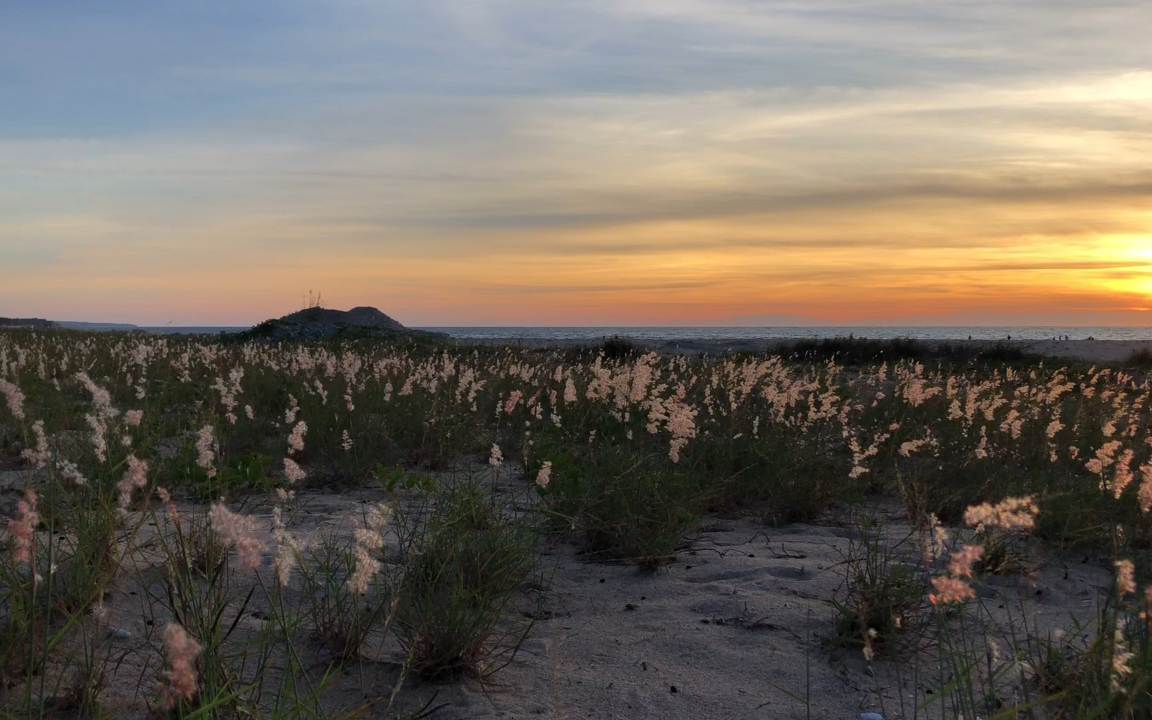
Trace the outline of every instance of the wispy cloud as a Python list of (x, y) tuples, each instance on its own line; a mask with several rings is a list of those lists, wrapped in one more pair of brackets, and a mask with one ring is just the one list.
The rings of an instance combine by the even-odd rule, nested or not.
[(718, 322), (734, 317), (893, 318), (917, 299), (956, 307), (952, 315), (1002, 317), (1046, 302), (1066, 313), (1111, 313), (1152, 303), (1141, 239), (1152, 246), (1152, 127), (1152, 53), (1145, 43), (1152, 7), (1141, 0), (1092, 4), (1030, 0), (929, 4), (907, 0), (600, 0), (569, 5), (522, 0), (438, 0), (409, 4), (283, 0), (174, 6), (125, 0), (92, 6), (48, 2), (20, 5), (0, 28), (0, 104), (0, 305), (43, 315), (103, 314), (108, 320), (250, 322), (278, 312), (311, 286), (339, 304), (375, 303), (412, 324), (471, 322)]

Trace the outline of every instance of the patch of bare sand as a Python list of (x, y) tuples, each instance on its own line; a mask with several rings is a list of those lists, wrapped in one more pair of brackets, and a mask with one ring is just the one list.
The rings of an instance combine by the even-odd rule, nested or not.
[[(517, 657), (486, 685), (473, 681), (430, 683), (409, 678), (395, 708), (411, 710), (428, 701), (441, 708), (435, 718), (591, 718), (641, 720), (771, 718), (804, 718), (809, 710), (817, 718), (857, 718), (863, 710), (882, 711), (887, 719), (912, 715), (911, 708), (935, 689), (929, 682), (913, 685), (910, 658), (879, 659), (869, 666), (859, 649), (832, 646), (835, 613), (828, 599), (845, 596), (845, 561), (855, 532), (845, 523), (795, 524), (773, 529), (747, 517), (711, 520), (679, 550), (673, 563), (655, 572), (642, 572), (632, 565), (589, 561), (568, 544), (547, 548), (541, 564), (551, 583), (542, 606), (524, 600), (515, 608), (535, 621)], [(1010, 617), (1018, 629), (1024, 616), (1034, 633), (1070, 626), (1069, 617), (1090, 618), (1112, 575), (1086, 558), (1046, 558), (1031, 578), (991, 578), (977, 586), (989, 626), (1007, 632)], [(146, 598), (160, 589), (160, 567), (123, 577), (108, 601), (109, 625), (127, 630), (131, 637), (112, 641), (118, 660), (104, 696), (106, 708), (118, 717), (145, 717), (161, 664), (159, 640), (166, 616)], [(380, 717), (400, 673), (402, 657), (394, 642), (377, 635), (366, 646), (365, 661), (340, 670), (328, 695), (335, 709), (376, 702), (368, 716)], [(378, 490), (301, 493), (291, 529), (302, 539), (315, 544), (324, 534), (348, 535), (356, 525), (366, 503), (384, 498)], [(254, 637), (268, 608), (257, 598), (240, 617), (239, 630)], [(303, 638), (299, 647), (317, 677), (324, 671), (325, 657)], [(891, 543), (907, 537), (910, 529), (894, 514), (883, 527)], [(237, 568), (237, 593), (242, 596), (253, 575)], [(268, 505), (247, 507), (269, 528)], [(302, 600), (298, 577), (287, 593), (294, 605)], [(272, 577), (270, 554), (260, 571), (267, 582)], [(936, 663), (925, 655), (922, 669)]]
[(1040, 341), (1019, 341), (1018, 345), (1022, 350), (1046, 357), (1069, 359), (1100, 364), (1121, 364), (1138, 352), (1152, 352), (1152, 340), (1136, 341), (1104, 340), (1042, 340)]
[[(912, 684), (911, 662), (898, 669), (892, 659), (866, 663), (860, 650), (836, 647), (828, 641), (834, 634), (834, 611), (827, 600), (844, 595), (844, 559), (852, 532), (842, 527), (798, 524), (771, 530), (752, 520), (729, 520), (714, 524), (677, 555), (677, 561), (658, 573), (582, 561), (568, 548), (561, 548), (545, 620), (538, 623), (522, 654), (498, 678), (504, 687), (484, 693), (464, 685), (438, 697), (453, 703), (445, 718), (608, 718), (652, 720), (702, 718), (806, 718), (857, 718), (863, 710), (883, 711), (886, 718), (913, 717), (912, 707), (935, 689), (930, 683)], [(1007, 635), (1010, 615), (1018, 629), (1025, 613), (1030, 627), (1043, 633), (1068, 625), (1069, 614), (1088, 618), (1094, 609), (1099, 586), (1106, 589), (1111, 576), (1097, 566), (1048, 563), (1032, 579), (994, 578), (977, 588), (993, 622)], [(936, 659), (925, 655), (920, 662), (933, 666)], [(891, 528), (898, 535), (907, 528)]]

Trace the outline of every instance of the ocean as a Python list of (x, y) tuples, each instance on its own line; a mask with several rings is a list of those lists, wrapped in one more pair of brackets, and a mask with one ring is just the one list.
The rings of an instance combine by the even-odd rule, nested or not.
[(983, 340), (1040, 340), (1066, 336), (1073, 340), (1152, 340), (1152, 327), (1088, 326), (827, 326), (759, 327), (686, 326), (628, 327), (596, 326), (592, 327), (424, 327), (420, 329), (442, 332), (458, 339), (540, 339), (597, 341), (614, 336), (646, 341), (695, 340), (748, 340), (794, 338), (812, 338), (819, 339), (852, 336), (859, 338), (882, 339), (908, 338), (927, 340), (956, 340), (969, 338)]
[[(1130, 326), (807, 326), (785, 327), (709, 326), (536, 326), (528, 327), (494, 326), (478, 327), (442, 326), (415, 328), (446, 333), (455, 339), (509, 339), (581, 340), (596, 341), (615, 336), (645, 341), (696, 340), (749, 340), (791, 338), (813, 338), (817, 339), (853, 336), (859, 338), (883, 339), (906, 338), (929, 340), (955, 340), (960, 339), (999, 340), (1005, 339), (1040, 340), (1066, 336), (1073, 340), (1152, 340), (1152, 327)], [(139, 330), (158, 333), (210, 334), (238, 332), (249, 328), (234, 326), (171, 326), (143, 327)]]
[(140, 330), (151, 333), (166, 334), (182, 334), (213, 335), (221, 333), (230, 333), (241, 332), (250, 329), (250, 326), (138, 326), (133, 330)]

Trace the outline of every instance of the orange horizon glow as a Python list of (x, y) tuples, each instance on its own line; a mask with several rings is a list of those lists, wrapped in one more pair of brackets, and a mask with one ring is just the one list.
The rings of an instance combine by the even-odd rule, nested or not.
[[(144, 10), (111, 4), (96, 36), (84, 16), (29, 9), (0, 39), (30, 57), (0, 121), (0, 316), (162, 325), (249, 325), (299, 309), (308, 290), (321, 293), (328, 307), (375, 306), (408, 326), (525, 325), (1152, 325), (1152, 132), (1152, 75), (1136, 50), (1145, 46), (1139, 3), (1096, 13), (1086, 6), (850, 4), (817, 0), (802, 5), (627, 1), (557, 7), (527, 0), (461, 5), (431, 0), (378, 8), (339, 3), (318, 16), (301, 6), (254, 9), (246, 23), (177, 23), (160, 4)], [(1070, 50), (1067, 28), (1092, 27)]]
[[(96, 275), (79, 268), (57, 273), (58, 287), (39, 278), (10, 280), (8, 290), (29, 300), (23, 307), (7, 302), (5, 314), (146, 325), (247, 325), (298, 310), (307, 291), (321, 293), (326, 306), (341, 308), (372, 304), (409, 326), (524, 325), (1010, 325), (1015, 324), (1152, 325), (1152, 260), (1136, 235), (1033, 237), (1008, 249), (1001, 245), (912, 248), (896, 241), (855, 251), (836, 245), (819, 250), (801, 243), (795, 250), (756, 246), (744, 224), (631, 228), (629, 252), (585, 251), (575, 257), (548, 251), (530, 252), (513, 247), (504, 252), (448, 259), (413, 256), (384, 259), (370, 255), (339, 261), (318, 258), (254, 275), (242, 267), (216, 269), (207, 282), (200, 273), (152, 272), (148, 278), (130, 277), (109, 268)], [(729, 238), (724, 246), (708, 249), (676, 248), (676, 243), (722, 234)], [(664, 242), (643, 247), (653, 235)]]
[[(1098, 199), (1076, 204), (961, 205), (953, 201), (905, 200), (896, 208), (875, 203), (840, 209), (832, 222), (809, 211), (786, 211), (729, 218), (641, 221), (568, 229), (505, 231), (474, 230), (451, 258), (434, 242), (412, 243), (388, 258), (371, 251), (355, 256), (304, 253), (260, 259), (268, 237), (289, 238), (305, 230), (276, 223), (249, 223), (243, 228), (215, 228), (189, 237), (188, 248), (219, 247), (219, 254), (186, 251), (174, 268), (162, 268), (150, 257), (86, 252), (55, 266), (51, 280), (34, 274), (8, 279), (4, 292), (26, 302), (5, 304), (5, 314), (146, 325), (249, 325), (299, 309), (308, 290), (320, 293), (329, 308), (373, 305), (410, 326), (523, 325), (1009, 325), (1013, 324), (1152, 325), (1152, 235), (1141, 232), (1150, 214), (1108, 210)], [(1106, 232), (1068, 230), (1067, 216), (1110, 215)], [(362, 229), (329, 228), (345, 248)], [(228, 257), (225, 265), (196, 266), (211, 257)]]

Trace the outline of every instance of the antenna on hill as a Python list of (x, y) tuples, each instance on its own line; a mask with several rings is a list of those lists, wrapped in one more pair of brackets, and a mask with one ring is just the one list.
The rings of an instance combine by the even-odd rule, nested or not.
[(302, 295), (302, 309), (324, 308), (324, 304), (322, 298), (322, 293), (318, 292), (314, 295), (312, 290), (308, 289), (307, 298), (305, 301)]

